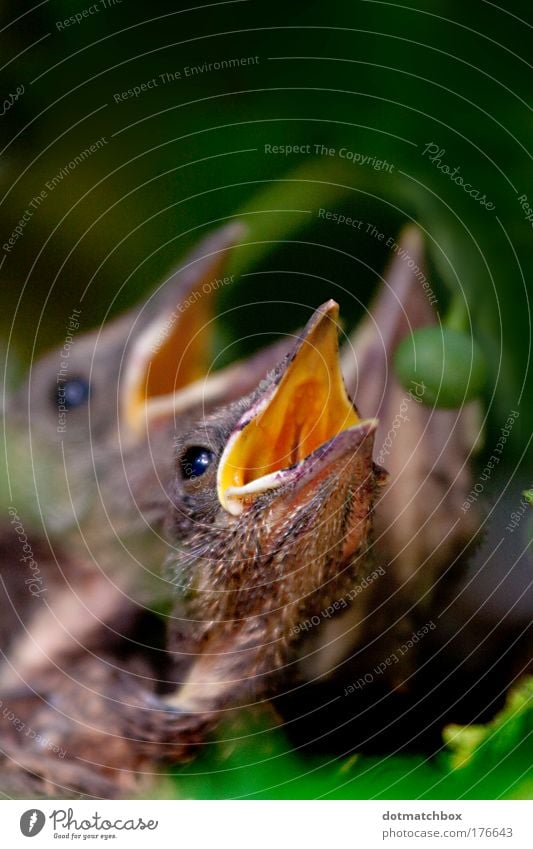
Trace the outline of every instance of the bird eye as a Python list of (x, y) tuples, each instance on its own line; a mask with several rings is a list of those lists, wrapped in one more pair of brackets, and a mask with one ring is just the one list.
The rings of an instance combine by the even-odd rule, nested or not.
[(55, 393), (55, 400), (57, 405), (60, 410), (71, 410), (80, 407), (88, 401), (90, 393), (90, 385), (88, 381), (83, 378), (76, 377), (60, 381), (57, 386)]
[(214, 458), (214, 453), (208, 449), (200, 446), (193, 446), (188, 449), (180, 459), (180, 466), (182, 474), (185, 480), (192, 480), (202, 475), (210, 465)]

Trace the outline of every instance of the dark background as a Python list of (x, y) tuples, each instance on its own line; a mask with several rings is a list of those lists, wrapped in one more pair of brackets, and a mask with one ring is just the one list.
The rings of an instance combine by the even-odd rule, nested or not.
[[(221, 341), (252, 334), (271, 320), (276, 331), (292, 330), (318, 302), (332, 295), (340, 299), (343, 314), (354, 320), (362, 302), (367, 302), (388, 257), (388, 248), (365, 232), (318, 220), (317, 209), (323, 205), (375, 224), (388, 237), (411, 217), (425, 228), (442, 319), (454, 294), (467, 305), (471, 326), (490, 363), (487, 397), (493, 429), (520, 405), (520, 419), (511, 437), (515, 457), (524, 448), (532, 426), (531, 377), (527, 375), (531, 324), (526, 276), (532, 232), (517, 199), (524, 192), (533, 203), (528, 144), (530, 75), (527, 59), (531, 36), (526, 4), (506, 4), (505, 11), (488, 2), (387, 3), (383, 2), (276, 3), (226, 2), (190, 10), (172, 3), (137, 4), (122, 0), (59, 31), (56, 23), (92, 5), (57, 1), (38, 4), (3, 3), (2, 90), (6, 97), (22, 84), (26, 91), (1, 119), (2, 149), (0, 228), (6, 240), (34, 195), (75, 156), (103, 135), (107, 143), (49, 192), (1, 267), (2, 333), (12, 332), (13, 353), (25, 360), (63, 337), (65, 320), (87, 286), (82, 318), (84, 328), (120, 311), (155, 286), (199, 236), (244, 208), (253, 239), (274, 241), (241, 254), (242, 271), (276, 270), (280, 273), (241, 278), (221, 293), (220, 309), (267, 298), (300, 301), (303, 307), (235, 310), (220, 322)], [(265, 155), (263, 145), (296, 143), (347, 148), (392, 163), (392, 173), (328, 157)], [(467, 195), (422, 154), (429, 141), (445, 150), (442, 160), (496, 205), (492, 212)], [(184, 77), (184, 67), (243, 56), (259, 56), (258, 64)], [(183, 77), (117, 104), (112, 95), (177, 69)], [(313, 211), (269, 213), (269, 209)], [(354, 260), (330, 248), (350, 252)]]

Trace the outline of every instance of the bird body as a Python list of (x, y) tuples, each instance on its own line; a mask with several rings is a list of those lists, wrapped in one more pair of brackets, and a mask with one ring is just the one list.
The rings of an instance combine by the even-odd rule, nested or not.
[[(105, 796), (120, 793), (129, 778), (147, 762), (186, 760), (225, 709), (271, 694), (293, 655), (295, 624), (352, 585), (354, 576), (366, 567), (373, 500), (382, 475), (371, 460), (375, 420), (362, 421), (346, 396), (339, 368), (335, 303), (330, 302), (315, 313), (295, 348), (254, 392), (197, 420), (177, 436), (167, 527), (173, 544), (166, 568), (179, 595), (167, 641), (167, 654), (177, 662), (172, 665), (172, 692), (157, 692), (136, 667), (137, 657), (126, 659), (119, 670), (105, 672), (106, 658), (83, 657), (76, 671), (77, 687), (68, 681), (68, 669), (34, 679), (30, 692), (7, 694), (14, 713), (21, 715), (29, 704), (42, 735), (65, 741), (66, 758), (40, 762), (31, 753), (24, 768), (47, 786), (63, 787), (71, 780), (73, 791), (98, 794), (105, 783)], [(270, 435), (272, 451), (262, 454), (263, 469), (255, 464), (256, 440), (265, 427)], [(285, 402), (295, 393), (299, 396), (303, 431), (291, 429), (292, 407)], [(297, 392), (313, 375), (313, 392), (301, 397)], [(197, 456), (209, 459), (198, 475)], [(334, 407), (330, 407), (330, 385), (334, 385)], [(118, 781), (106, 783), (108, 774), (119, 775)], [(84, 690), (92, 694), (88, 701), (79, 699)], [(75, 703), (75, 724), (69, 713)], [(35, 694), (42, 704), (36, 711)]]
[[(421, 624), (430, 621), (438, 598), (447, 598), (461, 569), (460, 559), (478, 530), (481, 514), (474, 508), (458, 522), (459, 505), (471, 484), (469, 461), (477, 434), (476, 404), (457, 411), (431, 409), (414, 398), (390, 449), (383, 447), (407, 392), (391, 374), (392, 357), (397, 344), (414, 327), (432, 323), (436, 316), (408, 265), (397, 256), (390, 267), (367, 320), (351, 336), (339, 362), (336, 305), (330, 301), (317, 310), (288, 354), (285, 342), (204, 381), (194, 379), (204, 347), (195, 345), (182, 382), (164, 379), (172, 359), (169, 346), (162, 355), (156, 340), (172, 343), (175, 357), (181, 358), (179, 333), (160, 336), (169, 309), (154, 309), (146, 323), (134, 313), (109, 327), (114, 373), (110, 384), (121, 414), (110, 413), (109, 396), (94, 408), (91, 428), (73, 415), (64, 457), (73, 457), (73, 480), (91, 478), (82, 526), (91, 541), (91, 557), (76, 543), (59, 559), (79, 589), (94, 581), (93, 629), (84, 630), (68, 600), (72, 585), (42, 615), (43, 634), (68, 609), (79, 621), (68, 639), (37, 659), (31, 639), (39, 620), (33, 618), (22, 656), (11, 647), (12, 666), (27, 671), (26, 683), (0, 694), (20, 721), (39, 729), (43, 739), (64, 742), (65, 757), (46, 752), (8, 726), (3, 771), (15, 785), (25, 775), (34, 793), (118, 796), (142, 792), (142, 773), (153, 775), (162, 763), (188, 760), (228, 710), (267, 699), (306, 681), (298, 689), (313, 706), (313, 685), (324, 686), (328, 705), (333, 687), (342, 688), (391, 655)], [(415, 675), (427, 652), (418, 645), (384, 670), (357, 700), (375, 717), (350, 728), (350, 739), (386, 730), (397, 713), (395, 697), (426, 694)], [(165, 635), (160, 617), (144, 610), (143, 603), (170, 597), (174, 600)], [(399, 241), (422, 268), (420, 233), (410, 228)], [(98, 593), (107, 587), (113, 575), (108, 614), (99, 619)], [(227, 248), (228, 234), (199, 252), (207, 257)], [(91, 362), (95, 336), (79, 347), (80, 363)], [(150, 572), (150, 589), (145, 591), (135, 569)], [(373, 453), (390, 471), (388, 487), (382, 488), (386, 474), (373, 461)], [(116, 359), (126, 361), (125, 396)], [(291, 707), (275, 698), (283, 714), (291, 716)], [(364, 592), (353, 591), (370, 575)], [(346, 745), (346, 718), (339, 722)], [(187, 277), (189, 289), (202, 279)], [(185, 348), (195, 336), (188, 327)], [(308, 636), (306, 623), (319, 621)], [(150, 370), (159, 363), (158, 379)], [(42, 375), (51, 373), (53, 358)]]

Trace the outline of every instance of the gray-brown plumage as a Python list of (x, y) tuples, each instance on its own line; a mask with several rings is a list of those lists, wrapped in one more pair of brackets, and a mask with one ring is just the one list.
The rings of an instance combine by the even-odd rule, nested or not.
[[(364, 321), (355, 329), (343, 351), (343, 370), (348, 391), (355, 397), (362, 412), (379, 420), (375, 443), (375, 458), (386, 466), (389, 478), (376, 506), (374, 557), (387, 573), (358, 595), (349, 613), (337, 619), (321, 636), (323, 651), (314, 655), (305, 676), (314, 677), (327, 672), (348, 656), (353, 655), (348, 674), (353, 681), (393, 654), (412, 633), (432, 616), (434, 594), (439, 592), (441, 578), (451, 570), (451, 578), (461, 570), (457, 560), (464, 559), (474, 542), (482, 520), (479, 505), (465, 513), (460, 508), (472, 486), (471, 458), (479, 435), (480, 420), (478, 403), (472, 402), (459, 410), (436, 409), (423, 403), (424, 387), (420, 384), (402, 387), (394, 374), (393, 359), (399, 343), (417, 328), (437, 323), (436, 311), (420, 278), (425, 268), (424, 244), (421, 230), (409, 225), (398, 238), (399, 249), (384, 274), (384, 279)], [(417, 650), (405, 654), (400, 663), (391, 664), (378, 680), (387, 688), (409, 687), (408, 678), (417, 665)]]
[[(209, 375), (217, 282), (222, 279), (229, 251), (243, 234), (241, 225), (229, 225), (209, 236), (148, 301), (100, 329), (84, 333), (74, 327), (67, 357), (61, 346), (39, 360), (7, 406), (8, 451), (19, 457), (22, 445), (34, 460), (26, 485), (34, 489), (35, 515), (42, 514), (42, 528), (36, 522), (33, 533), (42, 592), (33, 597), (24, 583), (30, 571), (20, 563), (22, 535), (15, 532), (16, 522), (8, 523), (0, 535), (2, 556), (0, 610), (5, 608), (11, 626), (0, 648), (10, 652), (9, 662), (0, 666), (0, 688), (29, 680), (42, 668), (102, 639), (104, 625), (113, 631), (118, 621), (142, 611), (143, 604), (167, 595), (166, 582), (159, 578), (159, 565), (167, 550), (160, 528), (166, 511), (174, 432), (186, 421), (250, 390), (288, 347), (283, 341), (245, 361)], [(23, 533), (32, 531), (28, 515), (20, 508)]]
[[(287, 671), (285, 666), (294, 659), (298, 622), (350, 589), (356, 575), (366, 570), (372, 506), (381, 475), (371, 462), (375, 420), (361, 420), (346, 396), (338, 363), (336, 305), (330, 301), (314, 315), (291, 356), (250, 395), (201, 419), (179, 434), (168, 524), (175, 545), (166, 569), (179, 594), (169, 638), (169, 651), (173, 656), (173, 694), (158, 693), (126, 659), (120, 669), (106, 675), (101, 661), (85, 657), (77, 673), (90, 698), (80, 700), (80, 687), (69, 684), (66, 670), (34, 685), (40, 699), (53, 705), (55, 712), (43, 708), (41, 716), (30, 696), (30, 724), (37, 724), (43, 738), (64, 743), (65, 757), (38, 758), (35, 751), (24, 758), (23, 769), (47, 791), (65, 796), (65, 789), (95, 795), (120, 795), (128, 792), (149, 762), (186, 760), (226, 709), (271, 694)], [(10, 710), (26, 722), (27, 693), (10, 694)]]
[[(172, 615), (167, 657), (161, 650), (120, 653), (119, 646), (97, 658), (86, 657), (35, 681), (38, 697), (12, 691), (10, 701), (26, 722), (36, 718), (45, 737), (68, 740), (68, 757), (43, 757), (29, 740), (22, 769), (10, 762), (13, 781), (25, 770), (33, 787), (60, 796), (73, 792), (109, 796), (139, 793), (144, 770), (149, 778), (159, 762), (188, 759), (226, 709), (278, 693), (284, 683), (327, 678), (327, 698), (392, 655), (407, 638), (453, 598), (456, 576), (465, 573), (461, 563), (481, 520), (475, 508), (465, 515), (459, 509), (472, 484), (468, 461), (478, 432), (475, 405), (458, 412), (429, 409), (408, 394), (392, 376), (392, 360), (397, 343), (413, 328), (435, 322), (435, 313), (411, 266), (399, 255), (386, 273), (369, 319), (357, 330), (343, 356), (344, 380), (363, 413), (380, 418), (375, 435), (371, 422), (350, 465), (320, 447), (330, 433), (319, 426), (326, 403), (313, 407), (310, 376), (320, 372), (320, 360), (304, 366), (305, 380), (294, 382), (284, 401), (280, 389), (291, 365), (285, 361), (250, 397), (206, 416), (183, 405), (175, 451), (176, 467), (162, 456), (165, 500), (154, 500), (154, 521), (160, 522), (167, 496), (171, 499), (167, 525), (176, 550), (168, 549), (166, 577), (176, 585), (179, 599)], [(341, 727), (342, 746), (392, 727), (387, 739), (396, 745), (394, 719), (403, 709), (392, 698), (420, 698), (421, 709), (412, 724), (424, 728), (424, 699), (434, 684), (417, 672), (437, 645), (431, 637), (376, 676), (376, 686), (342, 702), (357, 719), (357, 729)], [(320, 615), (332, 602), (353, 597), (352, 589), (371, 564), (383, 567), (380, 576), (356, 597), (350, 613), (332, 620)], [(372, 441), (376, 457), (390, 471), (390, 484), (377, 495), (375, 540), (372, 544), (366, 522), (380, 476), (371, 464)], [(410, 228), (399, 241), (408, 258), (423, 268), (421, 234)], [(331, 305), (313, 318), (304, 339), (312, 339), (317, 325), (326, 329), (334, 314)], [(328, 379), (336, 389), (333, 407), (349, 420), (351, 415), (332, 371)], [(316, 612), (322, 621), (303, 642), (301, 624)], [(268, 490), (256, 482), (282, 469), (281, 485)], [(138, 640), (158, 623), (150, 617), (130, 630)], [(386, 440), (399, 411), (405, 414), (390, 446)], [(20, 736), (11, 728), (10, 758), (16, 757)], [(439, 635), (446, 642), (452, 622), (439, 624)], [(262, 404), (277, 415), (262, 419)], [(134, 489), (147, 493), (141, 474)], [(315, 461), (301, 464), (308, 448)], [(361, 511), (357, 518), (349, 508), (351, 502)], [(347, 534), (354, 518), (359, 531)], [(196, 464), (203, 474), (187, 475)], [(44, 707), (34, 714), (37, 697)], [(314, 438), (305, 427), (313, 421)]]
[[(177, 441), (178, 464), (170, 526), (177, 545), (168, 567), (178, 588), (196, 645), (194, 663), (178, 696), (178, 703), (198, 707), (224, 704), (225, 690), (234, 704), (239, 689), (243, 694), (266, 685), (280, 673), (296, 640), (297, 624), (349, 590), (356, 576), (368, 568), (371, 510), (381, 474), (371, 461), (376, 420), (361, 420), (347, 398), (337, 360), (336, 305), (331, 301), (315, 313), (294, 352), (259, 392), (206, 418), (202, 425), (180, 434)], [(188, 467), (206, 452), (206, 468), (198, 478)]]
[(386, 466), (390, 476), (375, 505), (373, 557), (380, 570), (357, 594), (349, 611), (312, 629), (301, 649), (301, 662), (295, 674), (300, 686), (278, 704), (298, 745), (315, 740), (317, 723), (321, 728), (319, 745), (331, 752), (369, 751), (394, 752), (408, 747), (430, 753), (442, 747), (442, 727), (450, 722), (466, 723), (488, 721), (503, 701), (508, 687), (530, 667), (532, 592), (526, 560), (508, 538), (498, 552), (495, 543), (511, 511), (505, 502), (486, 522), (487, 499), (476, 500), (467, 511), (462, 508), (475, 484), (475, 454), (482, 430), (479, 402), (471, 402), (456, 411), (425, 406), (423, 385), (400, 386), (392, 366), (397, 345), (416, 328), (437, 323), (436, 308), (429, 299), (422, 232), (410, 225), (400, 236), (397, 250), (365, 320), (356, 328), (343, 352), (343, 371), (349, 392), (356, 395), (361, 412), (379, 419), (375, 442), (375, 459)]
[[(160, 529), (167, 509), (174, 431), (220, 403), (248, 392), (288, 348), (285, 341), (221, 371), (209, 374), (214, 299), (229, 251), (242, 234), (242, 227), (231, 225), (208, 237), (148, 302), (97, 331), (86, 333), (75, 327), (66, 362), (61, 346), (35, 363), (23, 387), (9, 400), (6, 416), (11, 456), (19, 457), (24, 444), (30, 446), (35, 463), (26, 485), (34, 487), (39, 503), (32, 512), (16, 506), (0, 534), (0, 606), (1, 632), (0, 697), (16, 711), (21, 689), (24, 723), (47, 737), (75, 737), (77, 752), (92, 747), (100, 732), (83, 723), (88, 711), (105, 716), (114, 692), (120, 702), (121, 668), (128, 677), (131, 665), (143, 664), (152, 671), (137, 683), (143, 698), (164, 671), (164, 639), (150, 632), (161, 630), (159, 619), (144, 608), (169, 595), (166, 581), (159, 578), (159, 566), (167, 548)], [(49, 774), (64, 772), (62, 762), (40, 756), (34, 737), (16, 733), (3, 760), (4, 770), (22, 776), (26, 760), (40, 764), (36, 786)], [(21, 559), (28, 549), (39, 579), (38, 593), (31, 593), (26, 576), (35, 574)], [(124, 741), (107, 749), (115, 764), (128, 758)], [(17, 730), (10, 720), (3, 722), (0, 740)], [(88, 793), (91, 786), (90, 774), (80, 766)], [(100, 680), (100, 693), (93, 693), (91, 679)], [(42, 510), (43, 527), (31, 519)]]

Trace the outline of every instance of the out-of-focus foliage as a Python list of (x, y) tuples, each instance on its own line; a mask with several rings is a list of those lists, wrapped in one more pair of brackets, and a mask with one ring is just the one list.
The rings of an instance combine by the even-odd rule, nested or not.
[(210, 747), (200, 759), (175, 772), (175, 794), (177, 798), (246, 798), (429, 799), (531, 798), (533, 791), (533, 765), (531, 761), (531, 738), (533, 734), (533, 679), (526, 679), (510, 693), (506, 707), (486, 726), (450, 726), (445, 729), (443, 751), (429, 760), (417, 755), (394, 754), (381, 758), (355, 754), (342, 760), (328, 760), (304, 756), (291, 748), (282, 730), (268, 730), (267, 726), (237, 723), (224, 727), (224, 741)]
[[(531, 255), (531, 227), (519, 198), (533, 198), (527, 141), (531, 128), (527, 56), (529, 44), (528, 5), (517, 2), (510, 9), (484, 2), (391, 3), (336, 0), (330, 3), (226, 2), (188, 11), (162, 0), (149, 6), (118, 2), (67, 27), (61, 22), (77, 11), (68, 0), (56, 0), (21, 16), (17, 2), (3, 3), (3, 92), (14, 92), (22, 83), (26, 91), (3, 117), (1, 230), (7, 239), (35, 195), (47, 193), (2, 266), (2, 328), (26, 359), (62, 337), (65, 319), (84, 291), (82, 320), (86, 327), (123, 308), (151, 289), (204, 230), (243, 209), (258, 240), (280, 240), (256, 253), (260, 262), (253, 277), (242, 277), (220, 294), (220, 310), (272, 298), (298, 303), (269, 310), (263, 305), (226, 312), (220, 339), (242, 338), (241, 352), (261, 342), (254, 334), (267, 325), (278, 332), (292, 331), (308, 313), (308, 308), (333, 295), (339, 297), (343, 315), (355, 319), (391, 252), (386, 242), (410, 215), (426, 229), (439, 312), (444, 319), (452, 294), (466, 301), (468, 322), (489, 361), (489, 424), (495, 435), (511, 409), (520, 406), (521, 416), (509, 445), (518, 455), (533, 426), (533, 387), (528, 369), (530, 318), (524, 273)], [(78, 154), (103, 136), (104, 144), (50, 189), (46, 187)], [(361, 230), (318, 218), (320, 205), (362, 220)], [(309, 152), (265, 153), (265, 145), (309, 145)], [(209, 69), (209, 63), (248, 56), (250, 64)], [(339, 157), (342, 148), (367, 157), (365, 165)], [(451, 178), (454, 171), (479, 194), (473, 198)], [(134, 97), (126, 92), (152, 80), (157, 82)], [(302, 168), (315, 172), (308, 182), (295, 182)], [(442, 152), (433, 162), (425, 149), (431, 143)], [(346, 189), (320, 189), (320, 181), (342, 184)]]
[(411, 335), (406, 337), (398, 348), (395, 357), (395, 369), (403, 385), (408, 389), (416, 379), (424, 384), (425, 390), (422, 400), (426, 405), (447, 408), (458, 408), (481, 393), (486, 380), (485, 367), (483, 357), (477, 345), (462, 331), (450, 328), (428, 327), (417, 330)]

